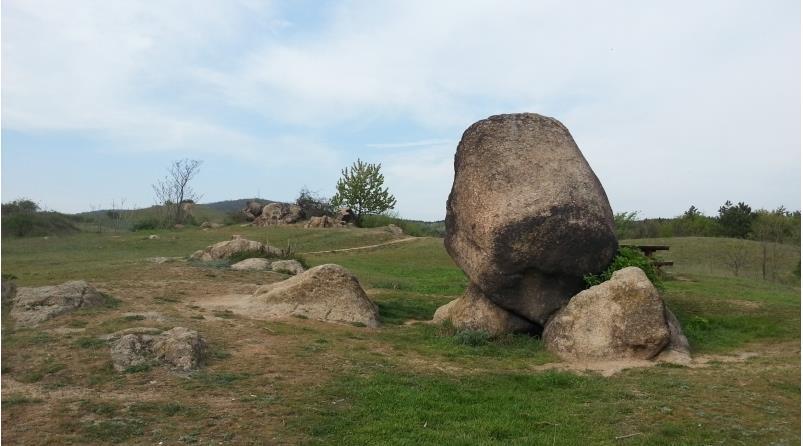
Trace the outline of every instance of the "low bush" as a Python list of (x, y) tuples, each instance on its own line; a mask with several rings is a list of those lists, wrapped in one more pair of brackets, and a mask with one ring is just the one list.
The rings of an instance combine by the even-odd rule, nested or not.
[(659, 289), (663, 289), (663, 283), (658, 273), (651, 260), (647, 257), (638, 249), (629, 247), (620, 247), (611, 264), (602, 272), (598, 274), (589, 274), (583, 277), (587, 287), (595, 286), (610, 279), (614, 272), (627, 267), (634, 266), (642, 269), (650, 281)]
[(153, 230), (157, 229), (161, 227), (161, 222), (156, 218), (144, 218), (146, 219), (139, 220), (133, 223), (132, 227), (132, 231), (149, 230)]

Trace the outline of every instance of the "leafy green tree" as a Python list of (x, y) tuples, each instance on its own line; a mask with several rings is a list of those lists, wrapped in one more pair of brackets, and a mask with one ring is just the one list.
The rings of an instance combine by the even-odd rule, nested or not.
[(331, 199), (331, 204), (336, 207), (347, 206), (355, 213), (358, 224), (363, 215), (374, 214), (380, 214), (395, 207), (396, 203), (395, 197), (389, 193), (388, 188), (383, 188), (384, 182), (384, 177), (380, 172), (381, 164), (365, 163), (358, 159), (351, 167), (342, 169), (342, 176), (338, 181), (336, 186), (337, 192)]
[(730, 237), (741, 238), (747, 238), (751, 231), (752, 225), (755, 215), (752, 211), (751, 207), (743, 202), (734, 205), (731, 201), (726, 201), (724, 205), (719, 208), (718, 222), (720, 225), (723, 235)]

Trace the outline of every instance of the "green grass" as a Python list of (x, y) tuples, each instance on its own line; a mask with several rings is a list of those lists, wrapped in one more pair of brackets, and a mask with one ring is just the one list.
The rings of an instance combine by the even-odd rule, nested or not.
[[(620, 240), (620, 244), (630, 244), (669, 245), (670, 251), (658, 251), (655, 256), (668, 260), (674, 261), (674, 266), (665, 269), (670, 272), (681, 275), (690, 274), (718, 277), (735, 277), (733, 270), (727, 263), (728, 254), (740, 249), (744, 249), (745, 263), (739, 274), (742, 278), (762, 279), (762, 243), (754, 241), (725, 238), (703, 237), (677, 237), (669, 238)], [(799, 278), (792, 274), (799, 264), (801, 258), (800, 246), (787, 244), (767, 244), (768, 251), (767, 280), (773, 282), (773, 272), (775, 276), (774, 281), (792, 284), (799, 284)]]
[(452, 295), (462, 294), (469, 282), (463, 273), (454, 263), (445, 251), (442, 239), (432, 238), (423, 238), (419, 240), (386, 246), (375, 250), (344, 252), (340, 253), (311, 255), (306, 258), (311, 265), (334, 263), (340, 264), (355, 273), (365, 287), (413, 292), (423, 294)]
[[(240, 234), (247, 238), (268, 243), (276, 247), (287, 247), (288, 240), (298, 253), (370, 245), (392, 240), (396, 237), (382, 229), (366, 230), (345, 228), (307, 229), (297, 226), (278, 226), (263, 228), (229, 226), (204, 232), (196, 228), (187, 228), (180, 230), (158, 230), (136, 233), (129, 232), (111, 233), (81, 233), (67, 236), (51, 237), (47, 240), (40, 238), (4, 238), (2, 245), (2, 269), (5, 274), (13, 274), (18, 277), (18, 284), (25, 286), (52, 284), (80, 278), (89, 281), (111, 280), (127, 275), (132, 268), (142, 264), (150, 257), (183, 257), (214, 243), (231, 239), (232, 234)], [(146, 236), (152, 233), (160, 236), (159, 240), (148, 240)]]
[[(720, 404), (740, 391), (726, 388), (713, 395), (707, 378), (689, 377), (686, 369), (658, 368), (650, 370), (629, 371), (611, 379), (551, 371), (537, 373), (485, 373), (467, 376), (413, 373), (399, 370), (343, 378), (315, 395), (320, 403), (298, 420), (296, 428), (305, 430), (312, 439), (311, 444), (399, 445), (420, 444), (456, 445), (613, 444), (663, 445), (670, 444), (772, 444), (792, 444), (799, 441), (795, 426), (787, 426), (773, 413), (782, 408), (785, 395), (794, 395), (793, 391), (770, 396), (758, 405)], [(723, 386), (739, 381), (738, 374), (720, 373), (719, 379)], [(782, 381), (794, 382), (793, 376)]]

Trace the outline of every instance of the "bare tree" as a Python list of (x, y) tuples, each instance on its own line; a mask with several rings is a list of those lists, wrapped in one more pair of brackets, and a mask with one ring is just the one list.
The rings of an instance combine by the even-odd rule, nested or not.
[(202, 196), (196, 193), (190, 185), (191, 180), (199, 173), (202, 161), (198, 160), (183, 159), (181, 160), (173, 161), (168, 168), (168, 173), (163, 179), (152, 185), (155, 193), (157, 202), (165, 208), (166, 216), (166, 223), (171, 224), (176, 224), (183, 223), (185, 218), (184, 204), (197, 202)]
[(724, 254), (724, 262), (731, 270), (735, 276), (739, 276), (740, 271), (744, 269), (749, 262), (750, 256), (746, 243), (737, 240), (736, 243), (729, 247)]

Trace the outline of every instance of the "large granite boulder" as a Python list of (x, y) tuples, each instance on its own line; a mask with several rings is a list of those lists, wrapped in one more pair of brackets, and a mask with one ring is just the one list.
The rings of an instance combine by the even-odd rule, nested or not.
[(688, 356), (688, 343), (682, 333), (676, 319), (666, 307), (659, 293), (641, 269), (633, 266), (614, 272), (610, 280), (581, 292), (572, 298), (566, 307), (553, 316), (546, 326), (543, 335), (544, 344), (548, 349), (566, 360), (594, 360), (653, 359), (669, 346), (676, 353)]
[(253, 221), (253, 224), (257, 226), (266, 226), (282, 224), (290, 224), (298, 222), (304, 218), (304, 214), (302, 208), (296, 204), (276, 203), (272, 203), (265, 206), (261, 211), (261, 215)]
[(557, 120), (536, 114), (523, 113), (493, 116), (475, 123), (464, 132), (455, 157), (455, 178), (447, 204), (445, 245), (448, 252), (482, 293), (499, 306), (535, 323), (544, 324), (550, 315), (566, 304), (571, 296), (581, 290), (583, 274), (600, 272), (610, 263), (617, 249), (612, 212), (605, 192), (566, 128)]
[(10, 313), (18, 326), (25, 327), (30, 327), (57, 316), (71, 312), (81, 308), (86, 308), (104, 305), (106, 301), (103, 295), (83, 280), (65, 282), (59, 285), (30, 288), (24, 287), (17, 289), (16, 295), (12, 297), (13, 306)]
[(252, 315), (265, 318), (274, 318), (292, 316), (303, 317), (324, 321), (360, 324), (370, 327), (379, 327), (379, 318), (378, 307), (368, 298), (356, 277), (340, 265), (326, 264), (315, 267), (281, 282), (265, 285), (257, 289), (249, 303), (249, 310)]
[(471, 330), (484, 331), (493, 336), (498, 336), (507, 333), (530, 333), (537, 330), (537, 326), (530, 322), (498, 306), (485, 297), (477, 287), (472, 285), (463, 296), (448, 303), (437, 310), (433, 318), (433, 323), (438, 324), (448, 320), (456, 328), (460, 330)]
[(233, 235), (231, 240), (221, 242), (208, 246), (202, 250), (194, 252), (190, 257), (191, 260), (209, 261), (227, 259), (232, 256), (243, 252), (261, 253), (267, 251), (274, 252), (278, 252), (277, 249), (256, 241), (248, 240), (239, 235)]

